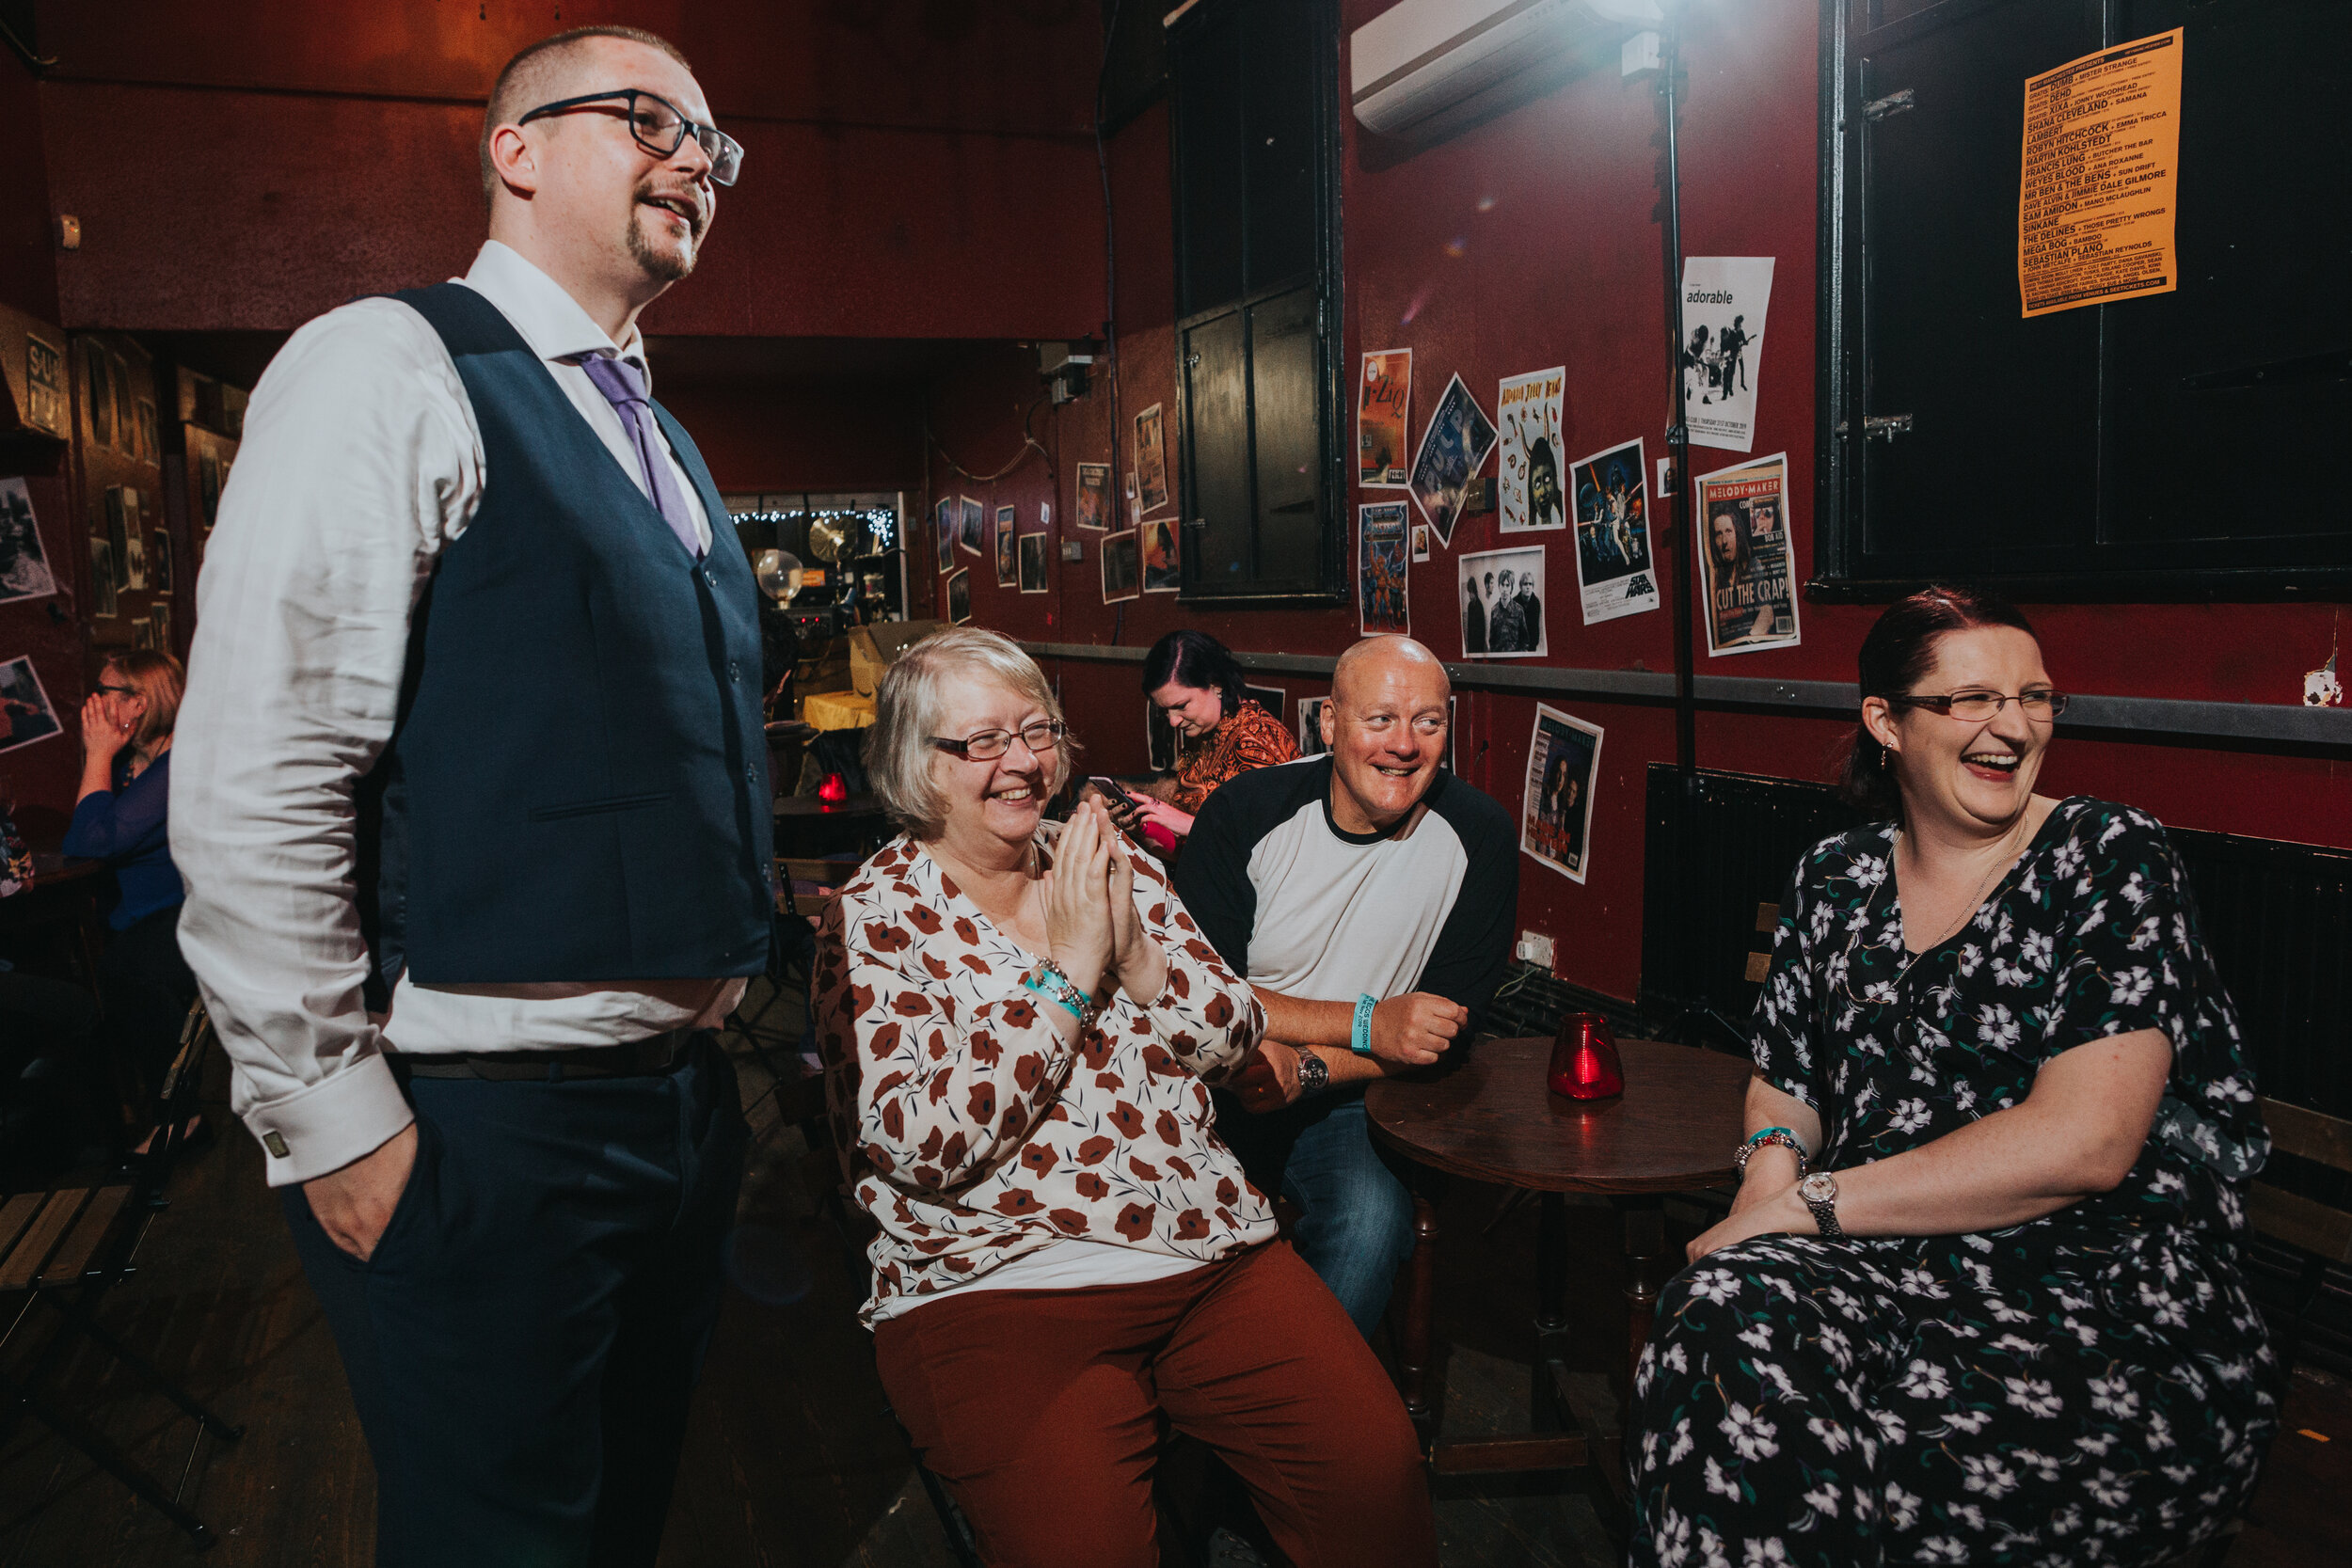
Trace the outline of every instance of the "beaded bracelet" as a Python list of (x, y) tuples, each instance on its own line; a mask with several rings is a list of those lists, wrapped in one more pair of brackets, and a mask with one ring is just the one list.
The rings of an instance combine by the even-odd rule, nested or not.
[(1371, 1055), (1370, 1025), (1376, 1000), (1369, 994), (1360, 994), (1356, 1006), (1351, 1031), (1351, 1049), (1356, 1054)]
[(1757, 1131), (1744, 1142), (1734, 1157), (1735, 1173), (1743, 1182), (1745, 1169), (1751, 1156), (1756, 1150), (1768, 1145), (1777, 1145), (1788, 1148), (1798, 1160), (1800, 1179), (1805, 1174), (1809, 1164), (1808, 1156), (1804, 1145), (1791, 1129), (1780, 1125)]

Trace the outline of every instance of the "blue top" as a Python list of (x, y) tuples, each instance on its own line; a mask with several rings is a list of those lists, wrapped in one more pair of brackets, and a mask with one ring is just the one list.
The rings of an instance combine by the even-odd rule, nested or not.
[(130, 759), (127, 750), (114, 760), (115, 785), (112, 793), (93, 792), (78, 802), (61, 848), (67, 856), (103, 860), (116, 872), (120, 899), (107, 919), (110, 927), (121, 931), (148, 915), (184, 902), (185, 886), (170, 854), (167, 832), (169, 752), (155, 759), (135, 778), (128, 778)]

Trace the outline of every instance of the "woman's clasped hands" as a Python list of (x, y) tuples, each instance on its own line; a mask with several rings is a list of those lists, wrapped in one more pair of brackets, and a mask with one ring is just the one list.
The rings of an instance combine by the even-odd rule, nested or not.
[(1075, 985), (1099, 1000), (1115, 986), (1141, 1006), (1154, 1002), (1166, 982), (1166, 956), (1144, 927), (1135, 901), (1135, 868), (1104, 806), (1090, 800), (1080, 801), (1061, 833), (1044, 880), (1047, 937), (1053, 960)]

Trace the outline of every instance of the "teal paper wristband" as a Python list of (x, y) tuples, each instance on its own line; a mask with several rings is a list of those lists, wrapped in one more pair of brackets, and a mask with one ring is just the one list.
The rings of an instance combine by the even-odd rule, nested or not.
[(1377, 1001), (1369, 994), (1361, 994), (1357, 1003), (1353, 1020), (1350, 1043), (1352, 1051), (1359, 1055), (1370, 1055), (1372, 1050), (1370, 1038), (1371, 1019)]
[(1023, 987), (1065, 1008), (1083, 1024), (1086, 1021), (1084, 1012), (1064, 995), (1038, 982), (1033, 976), (1025, 974), (1020, 981)]

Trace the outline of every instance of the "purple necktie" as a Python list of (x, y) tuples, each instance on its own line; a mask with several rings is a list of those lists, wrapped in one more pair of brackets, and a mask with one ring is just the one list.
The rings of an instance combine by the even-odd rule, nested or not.
[(591, 380), (620, 416), (631, 437), (650, 499), (692, 558), (699, 560), (703, 553), (696, 528), (678, 487), (650, 410), (646, 374), (640, 367), (613, 356), (594, 355), (580, 362)]

